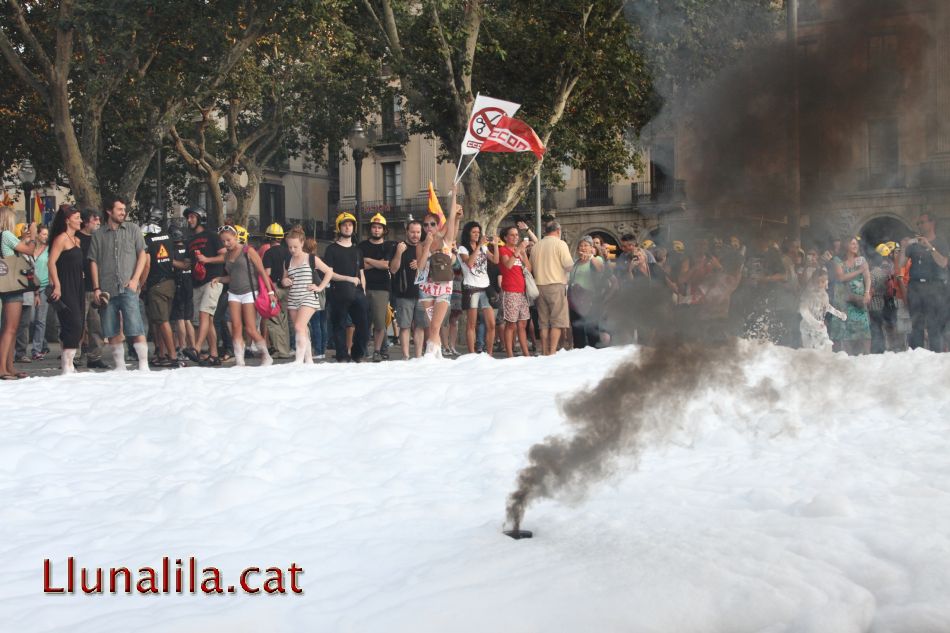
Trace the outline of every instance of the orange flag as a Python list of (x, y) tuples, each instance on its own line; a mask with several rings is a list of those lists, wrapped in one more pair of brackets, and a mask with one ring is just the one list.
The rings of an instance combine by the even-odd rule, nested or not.
[(435, 193), (432, 181), (430, 181), (429, 184), (428, 210), (439, 218), (439, 229), (446, 224), (446, 217), (443, 211), (440, 203)]

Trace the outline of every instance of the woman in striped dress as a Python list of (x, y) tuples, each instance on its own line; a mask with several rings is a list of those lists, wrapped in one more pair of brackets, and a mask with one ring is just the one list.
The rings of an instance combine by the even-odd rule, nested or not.
[[(294, 326), (296, 338), (294, 364), (306, 363), (313, 364), (311, 343), (309, 333), (309, 323), (315, 312), (326, 308), (323, 291), (330, 282), (333, 270), (317, 256), (307, 253), (303, 249), (306, 235), (299, 228), (293, 228), (285, 238), (285, 243), (290, 255), (285, 267), (285, 272), (282, 282), (283, 286), (289, 288), (288, 299), (288, 314)], [(322, 279), (315, 279), (316, 271), (322, 272)]]

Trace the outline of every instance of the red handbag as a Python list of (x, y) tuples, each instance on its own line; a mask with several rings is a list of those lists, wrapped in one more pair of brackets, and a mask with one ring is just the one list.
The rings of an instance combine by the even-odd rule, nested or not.
[[(275, 295), (270, 295), (263, 277), (257, 275), (257, 291), (255, 291), (252, 283), (252, 294), (254, 298), (255, 309), (262, 318), (267, 319), (274, 318), (280, 314), (280, 305)], [(253, 278), (254, 276), (247, 253), (248, 247), (244, 249), (249, 278)]]

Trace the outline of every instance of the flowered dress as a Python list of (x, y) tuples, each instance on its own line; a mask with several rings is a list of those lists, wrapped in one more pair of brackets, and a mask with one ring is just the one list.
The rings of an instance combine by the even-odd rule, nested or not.
[[(834, 341), (867, 340), (871, 338), (869, 314), (866, 306), (856, 305), (847, 301), (848, 296), (862, 296), (866, 293), (863, 275), (859, 275), (848, 282), (836, 282), (833, 305), (839, 310), (847, 314), (848, 320), (844, 321), (832, 316), (829, 330), (830, 338)], [(840, 265), (846, 275), (862, 269), (855, 261), (850, 268), (840, 257), (835, 257), (833, 261), (836, 266)]]

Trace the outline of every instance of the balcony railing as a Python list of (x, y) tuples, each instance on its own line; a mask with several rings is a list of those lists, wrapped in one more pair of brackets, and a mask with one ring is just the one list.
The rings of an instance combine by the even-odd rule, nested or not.
[(370, 147), (391, 146), (401, 146), (407, 144), (409, 137), (409, 132), (404, 122), (398, 120), (392, 123), (378, 124), (370, 127), (368, 131), (368, 139)]
[(604, 183), (596, 184), (577, 188), (577, 207), (586, 207), (613, 206), (613, 201), (612, 188), (610, 184)]
[(684, 200), (686, 196), (685, 180), (666, 180), (655, 183), (648, 181), (631, 183), (632, 191), (632, 199), (635, 204), (646, 203), (678, 202)]

